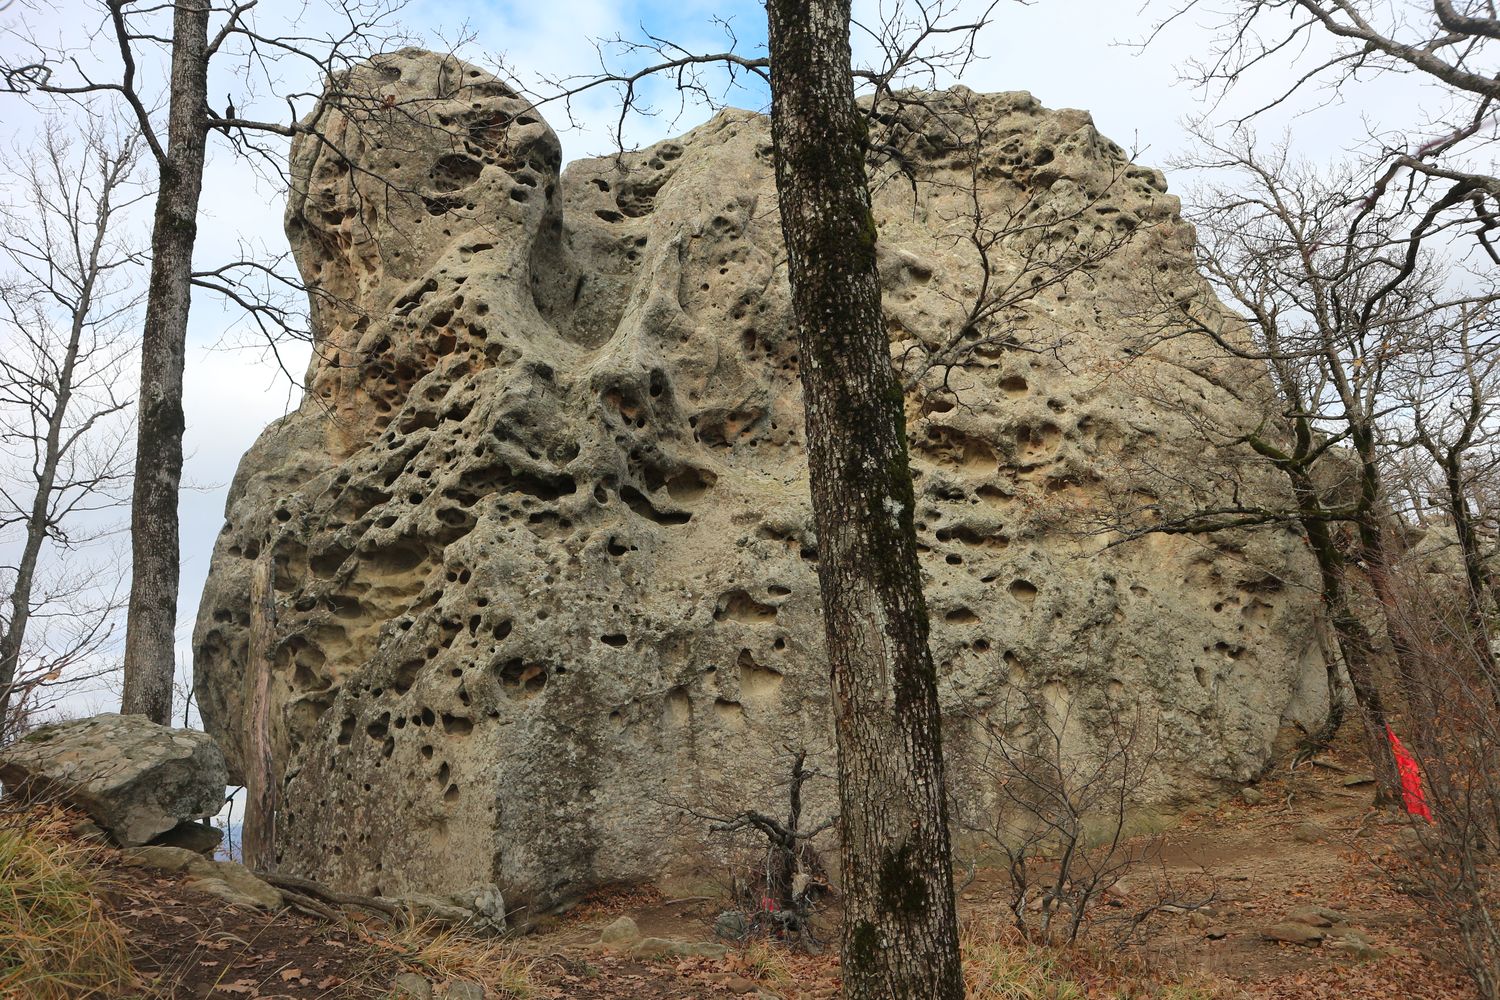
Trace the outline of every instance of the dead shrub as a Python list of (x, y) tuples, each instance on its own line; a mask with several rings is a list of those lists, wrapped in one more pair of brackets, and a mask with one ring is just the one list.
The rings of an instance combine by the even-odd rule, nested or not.
[[(986, 714), (973, 716), (955, 762), (965, 789), (955, 813), (969, 833), (978, 835), (1002, 856), (1010, 890), (1009, 908), (1013, 927), (1029, 942), (1073, 944), (1097, 918), (1107, 892), (1133, 868), (1157, 858), (1154, 841), (1142, 844), (1130, 842), (1131, 811), (1153, 773), (1160, 754), (1160, 740), (1138, 710), (1107, 702), (1085, 731), (1071, 698), (1048, 701), (1035, 691), (1013, 687), (1007, 701)], [(1193, 902), (1179, 897), (1183, 889), (1156, 882), (1151, 893), (1133, 892), (1130, 908), (1120, 896), (1109, 899), (1112, 920), (1125, 937), (1162, 908), (1194, 909), (1213, 900), (1211, 888)]]

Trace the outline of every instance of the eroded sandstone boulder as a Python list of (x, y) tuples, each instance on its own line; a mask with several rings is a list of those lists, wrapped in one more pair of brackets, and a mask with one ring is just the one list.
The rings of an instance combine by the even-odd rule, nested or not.
[(227, 779), (224, 755), (207, 733), (158, 725), (141, 716), (106, 714), (39, 727), (0, 752), (0, 778), (7, 792), (42, 798), (55, 798), (85, 811), (122, 846), (142, 845), (218, 812), (224, 801)]
[[(408, 49), (355, 72), (344, 88), (388, 96), (324, 119), (349, 160), (305, 139), (295, 145), (287, 233), (313, 297), (318, 343), (300, 408), (264, 431), (235, 478), (195, 632), (197, 690), (205, 721), (243, 765), (254, 679), (270, 670), (270, 732), (283, 793), (277, 847), (282, 868), (373, 893), (448, 892), (491, 881), (516, 905), (537, 905), (599, 882), (653, 877), (689, 851), (675, 806), (726, 791), (753, 798), (772, 785), (781, 746), (829, 746), (827, 696), (797, 368), (765, 118), (729, 110), (679, 139), (620, 156), (563, 163), (557, 135), (499, 80), (453, 59)], [(880, 118), (875, 204), (892, 350), (910, 384), (908, 429), (942, 698), (955, 734), (1009, 706), (1021, 689), (1070, 721), (1070, 752), (1082, 752), (1125, 711), (1143, 712), (1161, 749), (1143, 799), (1169, 806), (1258, 774), (1284, 721), (1320, 717), (1324, 670), (1310, 560), (1285, 529), (1119, 542), (1111, 513), (1128, 506), (1155, 518), (1204, 499), (1265, 496), (1279, 488), (1204, 440), (1261, 423), (1264, 380), (1256, 367), (1182, 335), (1161, 304), (1206, 291), (1191, 265), (1192, 236), (1159, 172), (1134, 165), (1078, 111), (1047, 111), (1027, 94), (978, 95), (958, 88)], [(274, 565), (274, 638), (265, 654), (252, 639), (251, 577), (259, 561)], [(810, 787), (807, 815), (827, 813), (831, 789)], [(975, 317), (976, 296), (999, 290), (999, 306)]]

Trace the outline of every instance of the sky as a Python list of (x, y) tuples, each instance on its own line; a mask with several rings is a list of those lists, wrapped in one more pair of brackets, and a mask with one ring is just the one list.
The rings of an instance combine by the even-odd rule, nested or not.
[[(1180, 22), (1142, 50), (1137, 44), (1168, 9), (1164, 3), (1138, 7), (1135, 0), (1037, 0), (1028, 4), (1001, 2), (979, 40), (980, 56), (961, 82), (979, 91), (1028, 90), (1049, 108), (1086, 108), (1101, 131), (1150, 165), (1164, 166), (1189, 146), (1182, 122), (1206, 114), (1218, 124), (1263, 101), (1280, 81), (1276, 70), (1244, 80), (1227, 104), (1212, 107), (1178, 76), (1184, 59), (1205, 53), (1215, 30), (1202, 18)], [(460, 53), (486, 66), (502, 65), (522, 82), (589, 72), (599, 67), (591, 37), (638, 36), (643, 29), (703, 48), (725, 48), (715, 16), (731, 23), (746, 55), (764, 52), (764, 9), (754, 2), (687, 0), (411, 0), (399, 20), (422, 43), (438, 49), (465, 38)], [(185, 377), (186, 465), (181, 506), (182, 571), (178, 634), (179, 670), (188, 668), (192, 628), (215, 537), (222, 523), (226, 490), (241, 456), (264, 426), (296, 405), (300, 395), (264, 350), (255, 349), (238, 316), (201, 295), (193, 304)], [(1298, 152), (1315, 160), (1336, 158), (1377, 124), (1414, 120), (1414, 108), (1432, 97), (1410, 78), (1378, 80), (1346, 91), (1348, 99), (1313, 89), (1256, 125), (1263, 136), (1285, 132)], [(225, 260), (242, 240), (280, 253), (283, 192), (275, 179), (253, 169), (212, 133), (196, 259), (199, 268)], [(96, 0), (0, 0), (0, 58), (14, 58), (26, 36), (80, 46), (101, 17)], [(576, 126), (548, 112), (569, 160), (611, 149), (612, 96), (602, 90), (576, 109)], [(24, 152), (47, 121), (35, 103), (0, 94), (0, 145)], [(263, 0), (258, 13), (263, 31), (293, 18), (300, 33), (315, 34), (332, 26), (320, 1)], [(285, 115), (284, 105), (220, 67), (210, 81), (211, 104), (233, 95), (242, 114)], [(691, 107), (683, 115), (633, 121), (626, 142), (641, 146), (701, 123), (710, 111)], [(106, 689), (78, 693), (66, 706), (72, 713), (110, 709), (115, 695)], [(763, 91), (729, 94), (728, 103), (763, 111)], [(161, 63), (147, 60), (141, 68), (148, 87), (161, 85)], [(876, 1), (856, 0), (856, 17), (872, 21), (881, 11)], [(283, 354), (300, 375), (307, 351), (293, 346)], [(96, 43), (91, 58), (108, 67), (109, 51)], [(15, 551), (14, 539), (0, 538), (0, 558)], [(856, 60), (870, 47), (858, 42)]]

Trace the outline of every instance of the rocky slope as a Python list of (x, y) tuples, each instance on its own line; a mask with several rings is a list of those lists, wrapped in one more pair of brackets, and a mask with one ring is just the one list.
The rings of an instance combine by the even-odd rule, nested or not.
[[(448, 891), (490, 881), (536, 903), (605, 881), (656, 876), (691, 851), (702, 826), (671, 824), (681, 805), (769, 790), (782, 746), (828, 747), (827, 705), (797, 374), (765, 118), (738, 110), (641, 152), (562, 165), (557, 135), (500, 81), (453, 60), (409, 49), (358, 71), (343, 90), (385, 97), (327, 115), (330, 143), (297, 142), (287, 233), (314, 298), (318, 344), (301, 408), (265, 430), (236, 475), (195, 633), (197, 690), (206, 723), (241, 765), (254, 675), (270, 669), (270, 729), (285, 802), (276, 833), (283, 867), (371, 892)], [(1179, 336), (1161, 303), (1204, 290), (1190, 263), (1191, 237), (1159, 172), (1131, 165), (1081, 111), (1047, 111), (1027, 94), (978, 95), (959, 89), (904, 105), (877, 123), (876, 216), (893, 350), (910, 382), (909, 425), (937, 662), (957, 754), (971, 721), (1013, 712), (1021, 691), (1068, 719), (1069, 753), (1088, 753), (1112, 721), (1142, 713), (1162, 754), (1145, 799), (1172, 804), (1257, 773), (1287, 718), (1318, 718), (1324, 669), (1310, 565), (1296, 536), (1279, 529), (1219, 537), (1158, 536), (1115, 546), (1109, 512), (1124, 507), (1153, 513), (1234, 488), (1251, 500), (1271, 489), (1203, 439), (1260, 422), (1255, 368)], [(275, 621), (267, 667), (252, 657), (250, 581), (258, 560), (274, 563)]]

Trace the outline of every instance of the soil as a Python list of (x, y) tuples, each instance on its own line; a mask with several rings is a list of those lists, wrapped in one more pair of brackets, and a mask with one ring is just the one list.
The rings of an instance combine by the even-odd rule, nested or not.
[[(1221, 996), (1272, 1000), (1284, 998), (1436, 998), (1472, 996), (1472, 990), (1441, 955), (1446, 933), (1394, 887), (1391, 871), (1405, 819), (1372, 806), (1374, 785), (1357, 781), (1362, 762), (1347, 747), (1311, 762), (1274, 772), (1255, 786), (1263, 799), (1253, 806), (1238, 796), (1180, 822), (1173, 830), (1129, 845), (1141, 859), (1092, 914), (1081, 947), (1104, 953), (1121, 947), (1161, 975), (1207, 974), (1221, 984)], [(127, 929), (140, 969), (155, 979), (158, 996), (177, 998), (358, 998), (387, 996), (394, 975), (414, 967), (410, 952), (386, 939), (374, 923), (338, 927), (291, 912), (272, 914), (237, 908), (186, 889), (181, 878), (116, 866), (115, 914)], [(755, 996), (816, 999), (838, 995), (837, 929), (827, 917), (819, 932), (831, 945), (819, 956), (764, 944), (730, 951), (725, 958), (638, 960), (599, 947), (600, 930), (623, 913), (635, 919), (643, 936), (698, 942), (712, 940), (712, 923), (725, 904), (712, 898), (666, 899), (651, 889), (630, 889), (600, 894), (513, 946), (530, 963), (534, 997), (653, 1000)], [(1363, 937), (1371, 950), (1362, 956), (1326, 944), (1290, 944), (1267, 940), (1260, 931), (1309, 906), (1338, 911), (1330, 935), (1347, 927)], [(1003, 870), (981, 869), (959, 896), (965, 921), (1007, 920), (1008, 881)], [(1140, 910), (1166, 899), (1181, 905), (1151, 914), (1121, 946), (1119, 934)]]

